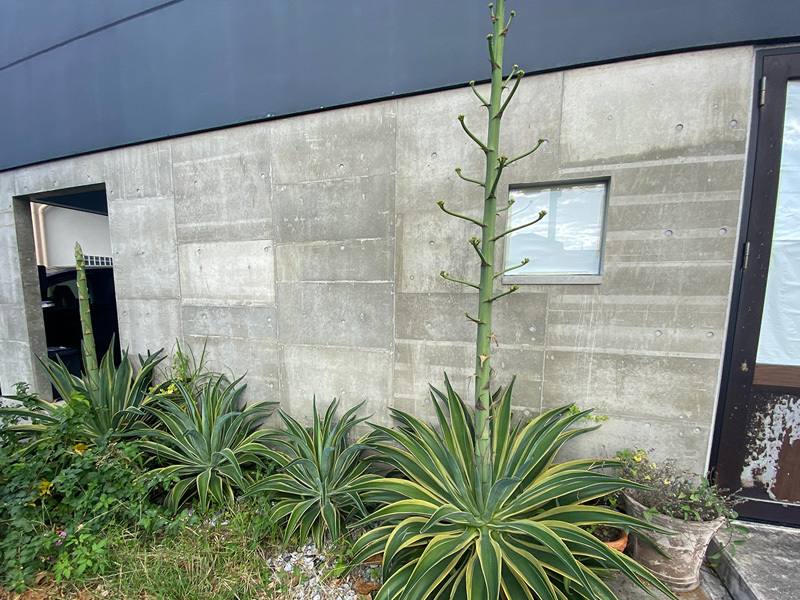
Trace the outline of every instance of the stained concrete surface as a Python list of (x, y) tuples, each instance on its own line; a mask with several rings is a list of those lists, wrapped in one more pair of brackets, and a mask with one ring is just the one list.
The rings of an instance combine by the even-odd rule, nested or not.
[[(701, 586), (690, 592), (677, 593), (677, 597), (683, 600), (741, 600), (731, 596), (714, 571), (704, 565), (701, 571)], [(665, 595), (654, 590), (653, 595), (638, 587), (625, 577), (618, 575), (608, 584), (620, 600), (640, 600), (667, 599)]]
[[(745, 543), (737, 548), (733, 557), (727, 549), (722, 552), (721, 564), (718, 568), (721, 577), (736, 600), (800, 600), (800, 575), (798, 559), (800, 555), (800, 529), (795, 529), (755, 523), (742, 523), (749, 531)], [(716, 540), (711, 546), (718, 545), (720, 541)]]

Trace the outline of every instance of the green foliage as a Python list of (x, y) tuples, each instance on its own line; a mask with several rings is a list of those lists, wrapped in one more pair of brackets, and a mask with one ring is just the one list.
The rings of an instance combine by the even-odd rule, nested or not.
[(732, 509), (736, 501), (707, 479), (678, 469), (674, 460), (667, 460), (659, 465), (652, 461), (646, 451), (625, 449), (616, 453), (621, 466), (622, 476), (644, 487), (625, 492), (648, 509), (645, 513), (646, 519), (654, 514), (662, 514), (678, 519), (690, 521), (711, 521), (721, 516), (729, 520), (736, 519), (737, 513)]
[(190, 345), (185, 345), (185, 351), (177, 339), (172, 359), (172, 364), (164, 370), (163, 377), (165, 381), (150, 392), (178, 403), (182, 402), (182, 395), (177, 391), (176, 383), (181, 383), (189, 392), (193, 396), (198, 395), (203, 385), (217, 374), (207, 368), (206, 359), (206, 342), (204, 341), (203, 347), (198, 357)]
[[(101, 572), (109, 565), (106, 552), (106, 530), (111, 523), (140, 524), (147, 518), (151, 528), (162, 527), (167, 522), (160, 507), (151, 500), (151, 495), (160, 491), (165, 483), (156, 478), (145, 480), (140, 477), (145, 465), (135, 446), (129, 442), (105, 443), (95, 447), (86, 436), (85, 420), (89, 414), (89, 405), (83, 400), (55, 407), (41, 431), (21, 433), (11, 427), (18, 417), (7, 413), (2, 417), (4, 426), (0, 433), (0, 584), (19, 591), (29, 584), (38, 571), (51, 568), (59, 580), (84, 577)], [(26, 395), (25, 385), (18, 385), (18, 398), (27, 403), (37, 399)], [(35, 437), (20, 439), (21, 434)]]
[(140, 448), (157, 456), (163, 465), (149, 472), (176, 481), (166, 499), (166, 505), (173, 510), (177, 510), (184, 498), (196, 491), (202, 508), (207, 510), (212, 500), (220, 505), (234, 501), (234, 489), (243, 490), (252, 485), (252, 478), (247, 468), (264, 467), (263, 459), (269, 452), (263, 442), (273, 435), (270, 431), (256, 428), (261, 421), (268, 417), (275, 403), (261, 402), (240, 408), (241, 395), (246, 386), (237, 387), (242, 378), (231, 382), (223, 374), (215, 374), (206, 381), (195, 394), (178, 381), (173, 382), (181, 396), (181, 404), (162, 397), (159, 408), (148, 406), (144, 407), (164, 429), (148, 428), (136, 431), (143, 439), (139, 443)]
[(327, 532), (332, 541), (337, 544), (354, 514), (366, 518), (367, 512), (359, 492), (352, 489), (358, 485), (367, 485), (379, 478), (367, 472), (370, 462), (361, 459), (362, 452), (368, 449), (365, 437), (352, 445), (347, 445), (347, 436), (353, 427), (366, 420), (355, 418), (359, 405), (348, 410), (338, 422), (334, 424), (334, 416), (340, 401), (334, 399), (321, 419), (314, 399), (313, 408), (313, 427), (306, 429), (282, 410), (278, 412), (288, 431), (273, 441), (281, 450), (269, 452), (269, 457), (277, 463), (280, 471), (253, 486), (247, 493), (272, 492), (278, 501), (273, 510), (273, 517), (277, 523), (287, 520), (283, 544), (298, 531), (300, 540), (306, 539), (310, 532), (317, 547), (321, 549)]
[[(148, 393), (156, 365), (164, 358), (160, 356), (161, 350), (146, 357), (139, 356), (140, 370), (135, 374), (126, 351), (118, 368), (113, 365), (113, 341), (111, 347), (102, 360), (95, 384), (85, 374), (80, 377), (73, 376), (61, 361), (56, 362), (48, 358), (40, 361), (57, 393), (74, 410), (80, 410), (84, 413), (78, 438), (82, 441), (98, 444), (104, 440), (124, 434), (139, 426), (143, 415), (141, 409), (154, 400)], [(60, 404), (43, 400), (27, 392), (27, 385), (23, 394), (7, 397), (22, 403), (22, 407), (0, 408), (0, 416), (19, 417), (29, 422), (11, 426), (19, 433), (35, 435), (31, 443), (41, 443), (43, 439), (40, 434), (48, 430), (48, 426), (58, 421), (62, 408)]]
[[(392, 410), (399, 428), (376, 427), (392, 442), (377, 445), (382, 460), (398, 469), (405, 479), (385, 479), (354, 486), (365, 498), (384, 504), (361, 523), (380, 525), (359, 538), (353, 551), (355, 563), (382, 551), (385, 582), (375, 600), (404, 600), (434, 598), (561, 600), (565, 598), (616, 598), (600, 577), (617, 569), (644, 590), (650, 585), (675, 598), (662, 584), (633, 560), (601, 543), (582, 527), (604, 524), (640, 530), (655, 529), (645, 523), (616, 511), (585, 503), (634, 484), (602, 471), (616, 461), (580, 460), (554, 465), (555, 454), (569, 440), (590, 430), (571, 428), (585, 413), (571, 414), (568, 407), (550, 410), (527, 424), (511, 425), (511, 387), (495, 394), (490, 410), (493, 464), (489, 486), (483, 487), (474, 450), (476, 432), (474, 417), (446, 380), (446, 395), (433, 388), (432, 396), (437, 412), (440, 431), (403, 412)], [(440, 402), (448, 406), (450, 419), (446, 418)]]

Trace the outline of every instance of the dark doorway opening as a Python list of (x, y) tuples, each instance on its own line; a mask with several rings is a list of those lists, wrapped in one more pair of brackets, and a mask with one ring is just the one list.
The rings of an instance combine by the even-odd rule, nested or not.
[(82, 335), (78, 305), (77, 275), (74, 256), (75, 242), (81, 243), (85, 258), (91, 315), (98, 357), (102, 357), (112, 348), (116, 364), (120, 359), (120, 350), (117, 313), (105, 187), (101, 185), (55, 191), (29, 197), (34, 235), (41, 301), (48, 357), (54, 360), (61, 360), (72, 374), (79, 375), (82, 370)]

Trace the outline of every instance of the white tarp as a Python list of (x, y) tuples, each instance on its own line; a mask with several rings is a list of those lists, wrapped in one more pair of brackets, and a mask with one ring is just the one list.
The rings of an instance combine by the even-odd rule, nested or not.
[(756, 363), (763, 364), (800, 366), (800, 82), (788, 82), (787, 102), (776, 214), (766, 294)]
[(505, 268), (513, 267), (527, 257), (532, 261), (523, 268), (513, 271), (513, 275), (590, 274), (599, 274), (604, 210), (605, 206), (605, 184), (599, 183), (513, 191), (509, 194), (516, 200), (510, 211), (510, 229), (535, 219), (542, 209), (549, 213), (537, 224), (510, 234), (506, 251)]

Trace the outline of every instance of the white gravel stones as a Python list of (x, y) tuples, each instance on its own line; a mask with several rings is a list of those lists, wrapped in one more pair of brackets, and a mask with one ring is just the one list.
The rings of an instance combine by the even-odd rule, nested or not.
[(380, 585), (380, 568), (359, 565), (345, 577), (335, 577), (332, 570), (339, 565), (332, 556), (321, 554), (311, 542), (293, 552), (286, 552), (266, 560), (272, 574), (269, 586), (275, 597), (281, 600), (370, 600)]

